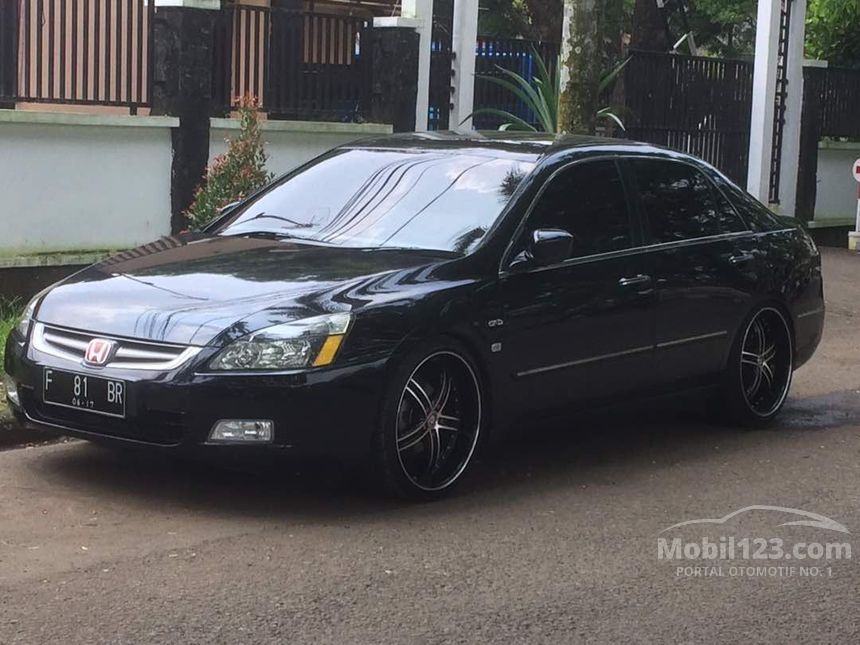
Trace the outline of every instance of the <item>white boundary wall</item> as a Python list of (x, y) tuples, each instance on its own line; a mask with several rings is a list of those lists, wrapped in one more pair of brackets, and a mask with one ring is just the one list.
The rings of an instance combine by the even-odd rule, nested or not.
[(170, 232), (171, 127), (178, 126), (178, 119), (162, 117), (98, 116), (60, 113), (11, 111), (0, 110), (0, 255), (48, 252), (64, 250), (80, 251), (131, 247)]
[[(124, 116), (0, 110), (0, 258), (43, 253), (126, 249), (170, 233), (172, 144), (170, 131), (179, 125), (178, 119), (170, 117)], [(391, 132), (390, 125), (268, 121), (262, 124), (271, 169), (277, 176), (333, 147), (361, 138)], [(213, 118), (210, 139), (210, 159), (226, 150), (225, 138), (238, 135), (238, 120)]]
[(818, 178), (815, 214), (815, 222), (820, 225), (830, 222), (841, 225), (853, 223), (856, 215), (858, 187), (852, 172), (855, 162), (860, 156), (860, 143), (822, 141), (819, 145)]

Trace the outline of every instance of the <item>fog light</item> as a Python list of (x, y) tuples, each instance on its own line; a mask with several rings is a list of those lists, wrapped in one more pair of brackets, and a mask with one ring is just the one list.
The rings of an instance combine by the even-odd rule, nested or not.
[(4, 388), (8, 399), (15, 407), (20, 407), (20, 400), (16, 381), (10, 376), (4, 372), (3, 379)]
[(222, 420), (217, 422), (210, 433), (209, 438), (209, 443), (260, 443), (272, 441), (274, 424), (268, 420)]

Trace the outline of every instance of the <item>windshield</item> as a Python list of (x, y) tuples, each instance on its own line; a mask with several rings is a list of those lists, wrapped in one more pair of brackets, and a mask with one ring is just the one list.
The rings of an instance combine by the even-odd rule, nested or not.
[(427, 151), (350, 149), (334, 151), (295, 174), (288, 176), (240, 209), (219, 231), (220, 235), (271, 234), (341, 246), (367, 248), (420, 248), (462, 253), (470, 251), (491, 227), (522, 180), (534, 166), (535, 158), (522, 155), (507, 155), (497, 152), (467, 151), (455, 154)]

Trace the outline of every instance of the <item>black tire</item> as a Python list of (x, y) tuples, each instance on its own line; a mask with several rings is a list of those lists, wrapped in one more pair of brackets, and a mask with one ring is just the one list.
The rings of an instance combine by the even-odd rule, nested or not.
[(786, 400), (791, 384), (794, 365), (794, 341), (792, 331), (785, 314), (779, 307), (767, 304), (756, 308), (746, 319), (733, 343), (723, 377), (723, 397), (730, 422), (749, 427), (762, 427), (767, 425), (779, 414)]
[(372, 443), (371, 464), (374, 477), (387, 494), (414, 501), (432, 501), (449, 494), (461, 480), (472, 462), (483, 434), (485, 419), (485, 395), (480, 373), (466, 348), (454, 339), (439, 339), (423, 343), (410, 351), (400, 359), (391, 374)]

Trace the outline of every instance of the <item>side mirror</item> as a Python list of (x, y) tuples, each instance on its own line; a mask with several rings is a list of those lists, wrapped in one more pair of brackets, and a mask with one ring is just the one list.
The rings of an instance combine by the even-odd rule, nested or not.
[(574, 239), (570, 232), (559, 229), (537, 229), (533, 233), (528, 252), (534, 264), (538, 266), (549, 266), (563, 262), (571, 257)]

